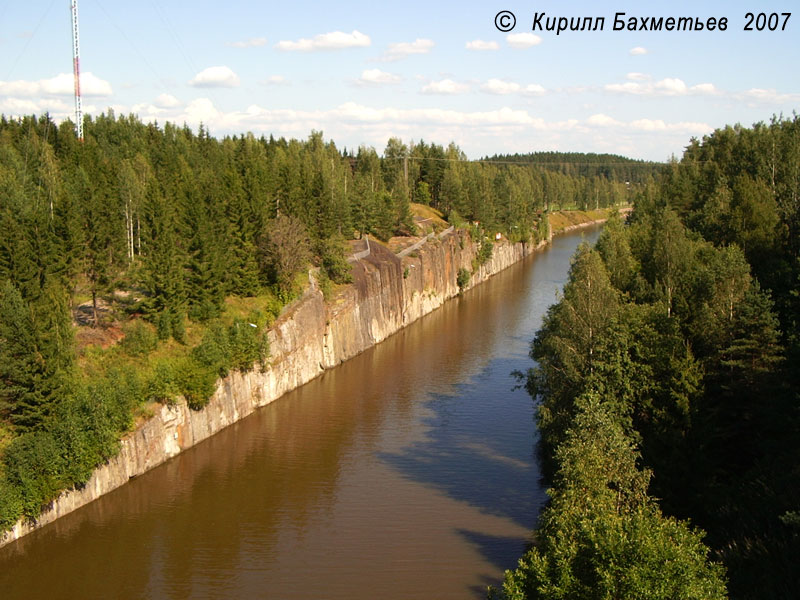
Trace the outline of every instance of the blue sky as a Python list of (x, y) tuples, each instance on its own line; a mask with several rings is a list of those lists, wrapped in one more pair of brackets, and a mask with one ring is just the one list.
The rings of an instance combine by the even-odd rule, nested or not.
[[(213, 135), (246, 133), (305, 138), (315, 128), (342, 147), (373, 146), (381, 152), (390, 136), (446, 144), (454, 140), (472, 159), (491, 154), (550, 150), (608, 152), (656, 161), (680, 154), (687, 142), (726, 124), (768, 121), (774, 113), (789, 115), (800, 106), (800, 11), (790, 17), (785, 31), (743, 32), (746, 12), (792, 12), (791, 2), (528, 2), (514, 0), (498, 2), (278, 2), (142, 0), (134, 4), (107, 0), (79, 0), (83, 110), (94, 115), (111, 107), (119, 113), (136, 113), (142, 119), (207, 125)], [(15, 116), (48, 111), (58, 120), (73, 116), (71, 42), (69, 0), (0, 0), (0, 113)], [(611, 31), (616, 11), (639, 17), (728, 17), (727, 32)], [(605, 17), (604, 31), (531, 32), (534, 12), (551, 17)], [(514, 12), (518, 24), (510, 35), (496, 30), (493, 19), (500, 9)]]

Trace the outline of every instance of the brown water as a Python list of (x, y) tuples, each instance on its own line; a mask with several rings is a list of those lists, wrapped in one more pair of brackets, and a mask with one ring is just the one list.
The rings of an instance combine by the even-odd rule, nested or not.
[(540, 484), (534, 449), (536, 435), (531, 400), (523, 390), (514, 390), (510, 371), (529, 367), (528, 345), (566, 276), (571, 255), (583, 236), (593, 240), (599, 229), (556, 238), (552, 247), (515, 265), (380, 344), (114, 492), (5, 548), (0, 549), (0, 598), (315, 598), (338, 599), (483, 598), (488, 584), (497, 584), (523, 551), (545, 496)]

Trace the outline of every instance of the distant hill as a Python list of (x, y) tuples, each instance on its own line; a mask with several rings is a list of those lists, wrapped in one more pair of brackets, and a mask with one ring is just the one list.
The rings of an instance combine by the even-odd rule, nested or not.
[(643, 182), (649, 177), (655, 177), (663, 167), (665, 163), (660, 163), (633, 159), (618, 155), (574, 152), (535, 152), (524, 154), (493, 155), (482, 160), (489, 161), (507, 162), (536, 165), (570, 176), (595, 177), (604, 177), (610, 180), (618, 181)]

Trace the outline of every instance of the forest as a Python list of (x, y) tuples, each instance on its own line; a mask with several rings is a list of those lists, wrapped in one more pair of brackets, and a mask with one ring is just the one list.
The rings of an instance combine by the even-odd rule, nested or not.
[(611, 173), (565, 174), (530, 162), (469, 161), (459, 147), (390, 139), (381, 155), (374, 148), (339, 149), (318, 131), (301, 141), (240, 135), (216, 139), (202, 125), (197, 131), (165, 122), (163, 126), (110, 112), (85, 120), (84, 140), (77, 140), (72, 122), (55, 123), (48, 115), (0, 119), (0, 511), (0, 531), (22, 518), (34, 519), (62, 490), (85, 484), (94, 468), (118, 452), (120, 437), (152, 413), (152, 403), (169, 403), (183, 395), (191, 408), (201, 408), (214, 391), (217, 379), (234, 369), (260, 368), (270, 357), (265, 331), (287, 303), (301, 293), (311, 267), (326, 294), (350, 278), (348, 241), (369, 235), (378, 240), (417, 233), (411, 207), (422, 205), (437, 209), (453, 224), (487, 232), (501, 232), (514, 241), (537, 239), (550, 209), (599, 208), (626, 202), (647, 187)]
[(519, 376), (536, 402), (540, 452), (549, 485), (549, 503), (540, 516), (533, 545), (494, 593), (495, 598), (795, 598), (800, 585), (800, 372), (800, 120), (796, 115), (748, 127), (726, 127), (688, 145), (682, 158), (666, 166), (654, 185), (638, 194), (630, 221), (610, 220), (594, 248), (582, 244), (573, 260), (569, 278), (559, 302), (550, 308), (531, 346), (532, 369)]
[(644, 184), (650, 182), (660, 174), (664, 164), (632, 159), (618, 155), (606, 154), (548, 151), (523, 154), (503, 155), (496, 155), (486, 158), (487, 163), (495, 161), (504, 163), (509, 162), (520, 164), (537, 165), (550, 171), (572, 176), (593, 177), (602, 177), (619, 181)]

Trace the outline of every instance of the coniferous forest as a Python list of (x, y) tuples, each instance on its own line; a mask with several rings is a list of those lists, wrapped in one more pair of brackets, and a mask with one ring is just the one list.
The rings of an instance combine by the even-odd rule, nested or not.
[(504, 232), (515, 242), (542, 235), (543, 214), (549, 209), (600, 208), (629, 200), (637, 186), (604, 172), (585, 176), (550, 171), (533, 164), (514, 165), (469, 161), (457, 147), (390, 139), (381, 156), (373, 149), (341, 150), (314, 131), (306, 141), (238, 136), (217, 139), (204, 129), (152, 124), (111, 113), (85, 119), (85, 140), (78, 141), (70, 121), (57, 125), (50, 117), (0, 118), (0, 448), (0, 529), (11, 527), (21, 515), (32, 519), (64, 489), (85, 484), (94, 468), (116, 453), (120, 436), (148, 415), (153, 402), (172, 402), (181, 394), (194, 409), (202, 407), (215, 389), (215, 381), (232, 369), (250, 370), (269, 359), (266, 327), (308, 283), (308, 267), (314, 267), (321, 289), (327, 292), (350, 278), (347, 241), (369, 235), (380, 240), (416, 233), (411, 206), (424, 204), (440, 211), (453, 224), (479, 223), (483, 231)]
[(689, 145), (681, 160), (668, 164), (655, 186), (636, 198), (634, 213), (627, 224), (612, 218), (593, 249), (584, 244), (575, 255), (562, 299), (550, 309), (530, 348), (536, 365), (522, 378), (537, 403), (541, 453), (550, 486), (550, 502), (540, 517), (534, 545), (495, 595), (511, 598), (724, 598), (795, 598), (800, 588), (800, 239), (800, 119), (796, 116), (748, 127), (727, 127)]

